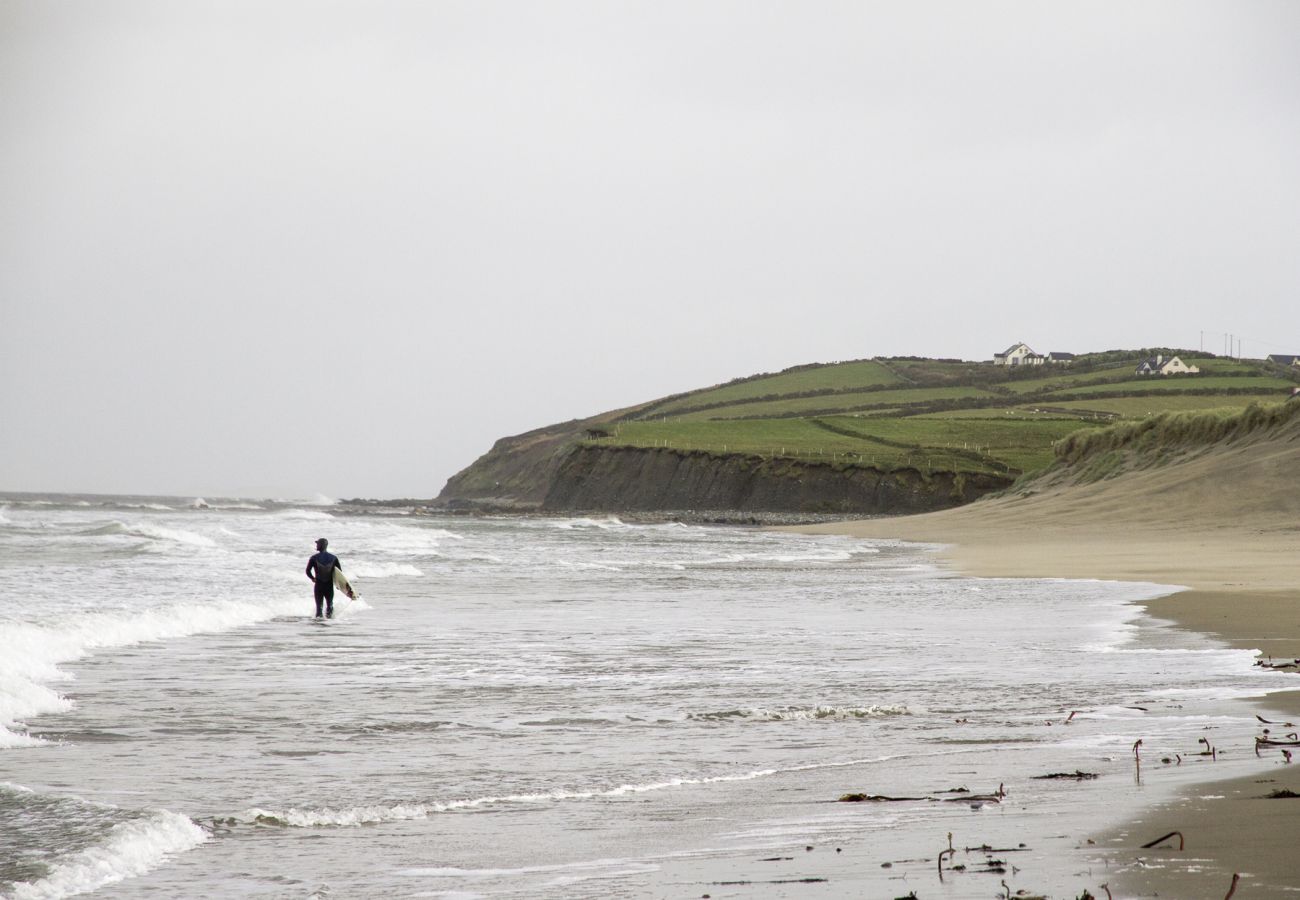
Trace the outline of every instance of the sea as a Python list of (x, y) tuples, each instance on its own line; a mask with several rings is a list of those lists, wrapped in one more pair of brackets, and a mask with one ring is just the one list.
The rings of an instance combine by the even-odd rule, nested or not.
[[(1252, 753), (1256, 709), (1238, 699), (1287, 686), (1286, 677), (1253, 666), (1253, 656), (1148, 617), (1138, 602), (1177, 589), (1148, 583), (969, 578), (947, 568), (933, 546), (725, 526), (599, 518), (441, 517), (293, 501), (0, 494), (0, 898), (377, 897), (991, 897), (1015, 890), (1069, 899), (1099, 888), (1118, 860), (1101, 835), (1181, 789), (1263, 764)], [(338, 598), (336, 619), (317, 623), (305, 563), (325, 536), (361, 596)]]

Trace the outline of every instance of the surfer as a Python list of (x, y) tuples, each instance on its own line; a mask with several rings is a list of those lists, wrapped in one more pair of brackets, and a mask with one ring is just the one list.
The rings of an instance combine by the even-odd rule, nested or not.
[(310, 558), (306, 567), (306, 576), (314, 582), (315, 618), (322, 618), (322, 607), (324, 606), (324, 617), (333, 619), (334, 581), (334, 569), (342, 570), (341, 561), (334, 555), (327, 552), (328, 540), (320, 537), (316, 542), (317, 553)]

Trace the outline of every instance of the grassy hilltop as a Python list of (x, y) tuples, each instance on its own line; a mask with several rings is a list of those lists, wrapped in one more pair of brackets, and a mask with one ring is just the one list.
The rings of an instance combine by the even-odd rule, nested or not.
[(1195, 375), (1135, 376), (1136, 364), (1157, 350), (1084, 354), (1072, 364), (1014, 368), (951, 360), (892, 358), (797, 367), (779, 373), (759, 375), (653, 402), (591, 431), (585, 441), (611, 446), (644, 447), (828, 460), (879, 467), (909, 467), (1018, 474), (1045, 466), (1052, 460), (1054, 442), (1079, 429), (1176, 411), (1232, 409), (1284, 400), (1300, 378), (1288, 370), (1261, 362), (1218, 358), (1165, 350), (1202, 369)]
[[(1004, 367), (984, 362), (915, 358), (884, 358), (802, 366), (749, 377), (507, 439), (447, 484), (440, 501), (501, 501), (535, 505), (544, 501), (553, 480), (576, 455), (589, 457), (583, 478), (592, 478), (590, 452), (605, 449), (623, 454), (640, 451), (763, 466), (800, 477), (814, 467), (842, 472), (908, 473), (925, 482), (934, 477), (995, 479), (1005, 483), (1052, 463), (1057, 443), (1080, 431), (1172, 412), (1239, 411), (1251, 405), (1283, 402), (1300, 381), (1300, 372), (1261, 361), (1239, 360), (1163, 348), (1083, 354), (1070, 364)], [(1137, 376), (1137, 363), (1156, 354), (1177, 355), (1200, 373), (1171, 376)]]

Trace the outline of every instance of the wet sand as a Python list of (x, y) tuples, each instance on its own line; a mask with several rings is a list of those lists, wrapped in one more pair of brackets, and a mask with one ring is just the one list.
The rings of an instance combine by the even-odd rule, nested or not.
[[(1283, 660), (1300, 657), (1300, 495), (1294, 481), (1300, 448), (1244, 448), (1198, 461), (1087, 486), (1062, 488), (1036, 495), (993, 499), (940, 513), (799, 527), (794, 531), (938, 543), (955, 568), (970, 574), (993, 577), (1052, 577), (1142, 581), (1187, 586), (1188, 590), (1148, 602), (1149, 614), (1238, 647)], [(1262, 799), (1268, 792), (1285, 788), (1300, 794), (1300, 752), (1289, 766), (1275, 748), (1259, 760), (1258, 773), (1231, 781), (1201, 785), (1100, 840), (1116, 868), (1108, 880), (1115, 897), (1223, 898), (1235, 872), (1244, 876), (1234, 897), (1280, 896), (1300, 889), (1300, 799)], [(1300, 675), (1296, 676), (1296, 691), (1274, 693), (1256, 700), (1257, 712), (1266, 718), (1300, 723)], [(1172, 829), (1183, 832), (1187, 850), (1143, 850), (1140, 845)], [(1239, 752), (1253, 753), (1253, 735), (1240, 735)], [(1273, 725), (1278, 734), (1296, 729)]]

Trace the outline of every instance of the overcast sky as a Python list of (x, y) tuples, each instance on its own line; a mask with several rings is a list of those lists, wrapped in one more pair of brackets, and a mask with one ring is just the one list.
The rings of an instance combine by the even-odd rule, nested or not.
[(1241, 336), (1246, 356), (1300, 352), (1300, 3), (1290, 2), (687, 2), (359, 2), (0, 1), (0, 489), (274, 496), (430, 496), (499, 437), (700, 386), (802, 363), (900, 354), (985, 358), (1021, 339), (1040, 352), (1169, 345), (1223, 350), (1223, 332)]

